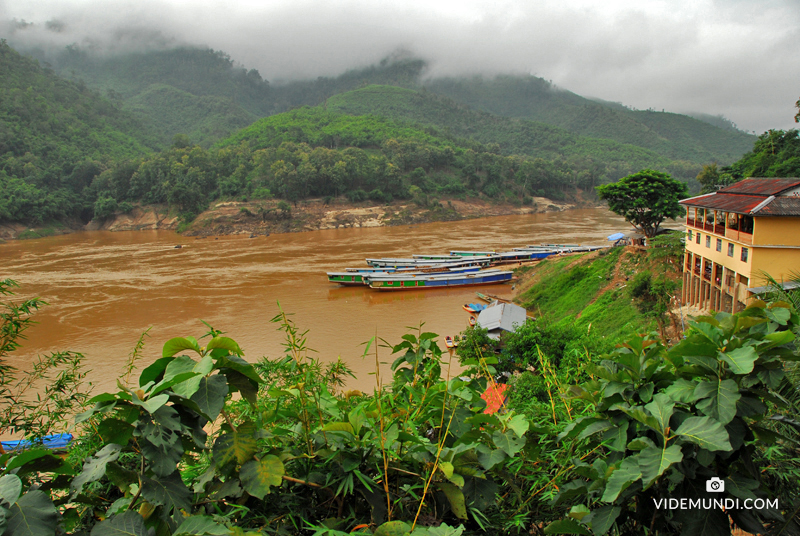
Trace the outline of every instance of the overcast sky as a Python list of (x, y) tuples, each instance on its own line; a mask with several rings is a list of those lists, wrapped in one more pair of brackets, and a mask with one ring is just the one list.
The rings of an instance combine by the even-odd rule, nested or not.
[(345, 70), (372, 64), (401, 48), (429, 61), (432, 75), (519, 73), (538, 75), (580, 95), (614, 101), (642, 109), (722, 114), (745, 130), (761, 133), (770, 128), (794, 128), (795, 103), (800, 97), (800, 0), (525, 0), (511, 1), (445, 0), (243, 0), (228, 3), (208, 0), (0, 0), (0, 21), (24, 21), (34, 24), (12, 34), (8, 24), (0, 25), (0, 35), (13, 43), (51, 42), (58, 45), (96, 43), (121, 50), (144, 45), (185, 44), (202, 45), (227, 52), (236, 61), (259, 72), (272, 83), (282, 80), (336, 75)]

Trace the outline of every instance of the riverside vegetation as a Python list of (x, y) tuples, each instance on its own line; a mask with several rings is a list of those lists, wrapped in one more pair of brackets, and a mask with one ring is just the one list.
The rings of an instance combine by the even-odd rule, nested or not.
[[(797, 453), (799, 434), (796, 361), (800, 358), (796, 338), (800, 331), (796, 296), (783, 293), (738, 313), (696, 318), (676, 345), (657, 334), (635, 335), (656, 326), (668, 301), (662, 276), (632, 276), (636, 284), (619, 285), (630, 269), (650, 274), (670, 249), (670, 242), (646, 255), (617, 249), (594, 259), (555, 259), (538, 277), (595, 287), (595, 303), (583, 303), (577, 293), (550, 304), (535, 284), (521, 294), (541, 317), (507, 339), (499, 355), (481, 330), (469, 329), (457, 355), (465, 369), (456, 376), (433, 334), (418, 326), (396, 343), (372, 339), (365, 345), (364, 359), (375, 360), (376, 388), (372, 393), (344, 390), (349, 370), (341, 361), (325, 364), (309, 356), (305, 335), (284, 312), (272, 320), (287, 340), (285, 356), (248, 363), (237, 343), (211, 327), (203, 338), (179, 337), (165, 342), (161, 357), (133, 377), (146, 338), (141, 339), (119, 381), (120, 391), (83, 398), (81, 388), (81, 356), (48, 365), (50, 373), (63, 368), (49, 399), (65, 411), (77, 412), (77, 438), (65, 460), (39, 448), (1, 457), (0, 496), (4, 534), (182, 535), (245, 534), (516, 534), (731, 534), (729, 518), (719, 510), (659, 511), (651, 499), (674, 497), (706, 498), (705, 481), (713, 475), (723, 479), (732, 498), (778, 500), (779, 509), (728, 511), (734, 525), (753, 533), (798, 534), (800, 471)], [(5, 358), (19, 345), (40, 302), (4, 303), (2, 354), (6, 385), (14, 385)], [(3, 425), (35, 439), (56, 429), (61, 421), (44, 418), (52, 410), (34, 407), (9, 419), (10, 390), (3, 392)], [(534, 370), (513, 375), (506, 407), (488, 415), (481, 395), (503, 371)], [(380, 378), (380, 362), (391, 356), (392, 378)], [(626, 324), (619, 316), (631, 308), (637, 310)], [(2, 288), (8, 297), (14, 283), (5, 281)], [(604, 315), (601, 302), (618, 309)]]
[[(274, 198), (291, 203), (314, 197), (330, 201), (342, 195), (352, 202), (389, 203), (395, 199), (437, 209), (444, 199), (480, 199), (494, 203), (531, 204), (533, 197), (568, 199), (643, 168), (661, 169), (684, 181), (692, 180), (710, 159), (727, 165), (751, 145), (751, 137), (734, 129), (721, 129), (684, 116), (627, 110), (611, 103), (594, 103), (570, 93), (558, 91), (540, 79), (444, 80), (425, 86), (420, 81), (425, 62), (400, 60), (330, 79), (272, 87), (256, 71), (239, 68), (221, 52), (191, 49), (129, 55), (116, 61), (95, 58), (73, 46), (44, 66), (18, 53), (3, 40), (0, 53), (0, 222), (75, 227), (130, 211), (136, 204), (159, 204), (188, 222), (214, 200), (262, 200)], [(575, 122), (553, 125), (554, 117), (574, 117), (583, 110), (591, 119), (588, 130)], [(516, 103), (509, 109), (496, 108), (501, 100)], [(459, 97), (476, 105), (471, 110)], [(58, 73), (83, 79), (67, 80)]]

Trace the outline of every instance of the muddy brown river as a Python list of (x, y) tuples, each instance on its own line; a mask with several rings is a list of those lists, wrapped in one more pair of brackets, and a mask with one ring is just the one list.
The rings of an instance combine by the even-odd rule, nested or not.
[[(307, 344), (323, 362), (341, 357), (355, 372), (358, 378), (349, 382), (350, 387), (370, 390), (374, 384), (374, 356), (362, 361), (363, 343), (376, 335), (396, 345), (407, 327), (425, 323), (424, 329), (441, 335), (454, 334), (466, 328), (468, 316), (461, 306), (476, 299), (475, 290), (510, 298), (513, 292), (511, 284), (456, 289), (377, 291), (362, 287), (341, 287), (328, 283), (324, 272), (364, 266), (365, 257), (405, 257), (415, 253), (444, 253), (452, 249), (508, 249), (533, 243), (607, 244), (606, 236), (630, 228), (622, 219), (601, 208), (396, 227), (339, 229), (253, 238), (230, 236), (195, 239), (164, 231), (113, 232), (84, 232), (48, 238), (0, 244), (0, 278), (14, 278), (21, 286), (15, 300), (38, 295), (50, 304), (35, 315), (39, 324), (28, 331), (28, 339), (9, 362), (24, 369), (35, 355), (60, 349), (83, 352), (96, 392), (116, 389), (116, 378), (141, 333), (151, 326), (140, 369), (159, 357), (165, 340), (178, 336), (202, 336), (206, 331), (201, 319), (238, 341), (248, 360), (282, 356), (284, 337), (269, 320), (279, 312), (278, 302), (302, 330), (308, 330)], [(381, 348), (380, 360), (391, 363), (390, 352)]]

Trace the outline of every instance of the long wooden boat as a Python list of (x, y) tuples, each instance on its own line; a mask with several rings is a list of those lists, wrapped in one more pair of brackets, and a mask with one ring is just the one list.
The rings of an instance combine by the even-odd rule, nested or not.
[(380, 258), (376, 259), (372, 258), (365, 259), (368, 265), (374, 267), (401, 268), (416, 268), (429, 267), (441, 264), (446, 264), (451, 266), (468, 264), (474, 266), (487, 266), (492, 262), (492, 258), (483, 256), (467, 259), (455, 257), (451, 260), (445, 261), (441, 259), (437, 260), (430, 260), (402, 258)]
[(496, 284), (511, 281), (514, 272), (497, 270), (486, 270), (481, 272), (458, 274), (442, 274), (405, 278), (398, 274), (381, 277), (368, 277), (370, 288), (382, 290), (393, 290), (429, 288), (447, 288), (451, 287)]
[(450, 274), (478, 272), (481, 268), (478, 266), (473, 266), (451, 267), (446, 265), (432, 272), (423, 270), (415, 271), (383, 271), (361, 272), (328, 272), (327, 275), (329, 282), (347, 286), (358, 286), (368, 284), (369, 279), (373, 277), (386, 277), (395, 275), (401, 277), (407, 277), (414, 278), (422, 276), (428, 276), (435, 273)]
[(413, 254), (412, 258), (416, 259), (427, 260), (439, 260), (446, 261), (451, 260), (455, 258), (460, 260), (458, 257), (450, 254)]
[(448, 253), (453, 256), (469, 257), (480, 256), (492, 256), (498, 253), (495, 251), (477, 251), (457, 250), (453, 250)]

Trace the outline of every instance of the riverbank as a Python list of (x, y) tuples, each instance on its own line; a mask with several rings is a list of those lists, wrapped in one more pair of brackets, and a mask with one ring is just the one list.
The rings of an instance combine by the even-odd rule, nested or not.
[(412, 202), (384, 204), (352, 203), (342, 198), (326, 202), (322, 199), (303, 200), (295, 206), (278, 200), (238, 202), (231, 201), (214, 203), (191, 222), (185, 223), (165, 206), (136, 206), (129, 213), (119, 214), (102, 223), (93, 221), (88, 224), (62, 224), (33, 227), (21, 224), (0, 225), (0, 240), (28, 239), (87, 230), (128, 231), (151, 230), (174, 230), (186, 236), (199, 237), (245, 234), (259, 236), (278, 233), (302, 232), (329, 229), (389, 226), (464, 220), (495, 216), (558, 212), (576, 208), (596, 207), (597, 203), (578, 197), (561, 202), (535, 196), (529, 205), (490, 202), (482, 199), (444, 199), (423, 204)]

